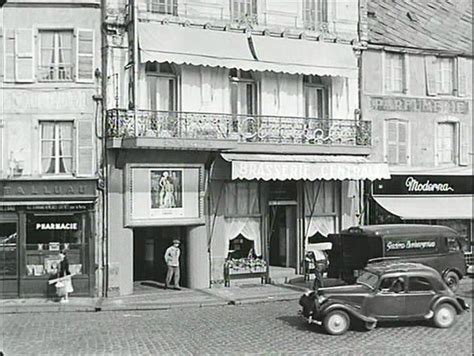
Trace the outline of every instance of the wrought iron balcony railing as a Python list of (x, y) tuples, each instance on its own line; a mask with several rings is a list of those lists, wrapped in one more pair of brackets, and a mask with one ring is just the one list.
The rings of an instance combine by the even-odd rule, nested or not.
[(131, 137), (145, 137), (191, 139), (212, 140), (235, 140), (239, 142), (290, 144), (313, 144), (367, 146), (371, 146), (371, 125), (370, 121), (354, 120), (326, 119), (298, 117), (262, 116), (237, 115), (218, 113), (179, 112), (138, 110), (135, 118), (134, 110), (116, 109), (107, 110), (108, 129), (107, 136), (112, 138)]

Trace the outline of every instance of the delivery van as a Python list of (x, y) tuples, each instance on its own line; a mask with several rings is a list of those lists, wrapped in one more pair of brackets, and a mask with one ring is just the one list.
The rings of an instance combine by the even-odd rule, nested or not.
[(392, 224), (388, 225), (379, 225), (357, 226), (344, 230), (337, 234), (330, 234), (329, 238), (332, 243), (332, 249), (328, 251), (329, 261), (328, 278), (341, 278), (348, 283), (352, 283), (360, 272), (368, 263), (386, 260), (392, 260), (421, 263), (436, 269), (442, 276), (450, 288), (456, 291), (460, 281), (466, 273), (466, 265), (462, 247), (462, 240), (459, 234), (454, 230), (444, 226), (412, 224)]

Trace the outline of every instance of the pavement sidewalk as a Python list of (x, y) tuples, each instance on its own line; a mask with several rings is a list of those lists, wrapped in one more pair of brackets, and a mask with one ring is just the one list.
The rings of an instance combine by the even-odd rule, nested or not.
[(247, 283), (243, 281), (230, 287), (217, 286), (207, 289), (191, 289), (183, 288), (179, 291), (171, 289), (164, 289), (158, 284), (135, 285), (133, 295), (104, 298), (92, 298), (70, 297), (69, 303), (62, 303), (49, 299), (36, 298), (14, 299), (0, 299), (0, 314), (13, 313), (58, 312), (87, 312), (110, 311), (141, 310), (161, 310), (173, 308), (203, 307), (210, 306), (239, 305), (237, 304), (269, 302), (298, 299), (301, 294), (302, 287), (287, 285), (256, 284), (253, 280)]

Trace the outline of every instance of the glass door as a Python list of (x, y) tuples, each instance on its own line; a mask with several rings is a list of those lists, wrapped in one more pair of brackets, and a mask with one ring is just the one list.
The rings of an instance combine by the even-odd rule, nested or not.
[(7, 297), (17, 297), (19, 292), (18, 281), (18, 226), (16, 221), (10, 221), (0, 220), (0, 296), (4, 298)]

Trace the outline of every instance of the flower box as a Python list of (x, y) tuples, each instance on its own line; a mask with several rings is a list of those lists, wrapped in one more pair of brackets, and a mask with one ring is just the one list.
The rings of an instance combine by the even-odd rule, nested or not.
[(256, 278), (260, 277), (263, 284), (263, 279), (266, 275), (267, 271), (267, 266), (265, 261), (261, 259), (257, 258), (243, 258), (239, 259), (228, 259), (224, 264), (224, 278), (226, 286), (230, 285), (230, 279), (237, 278)]

